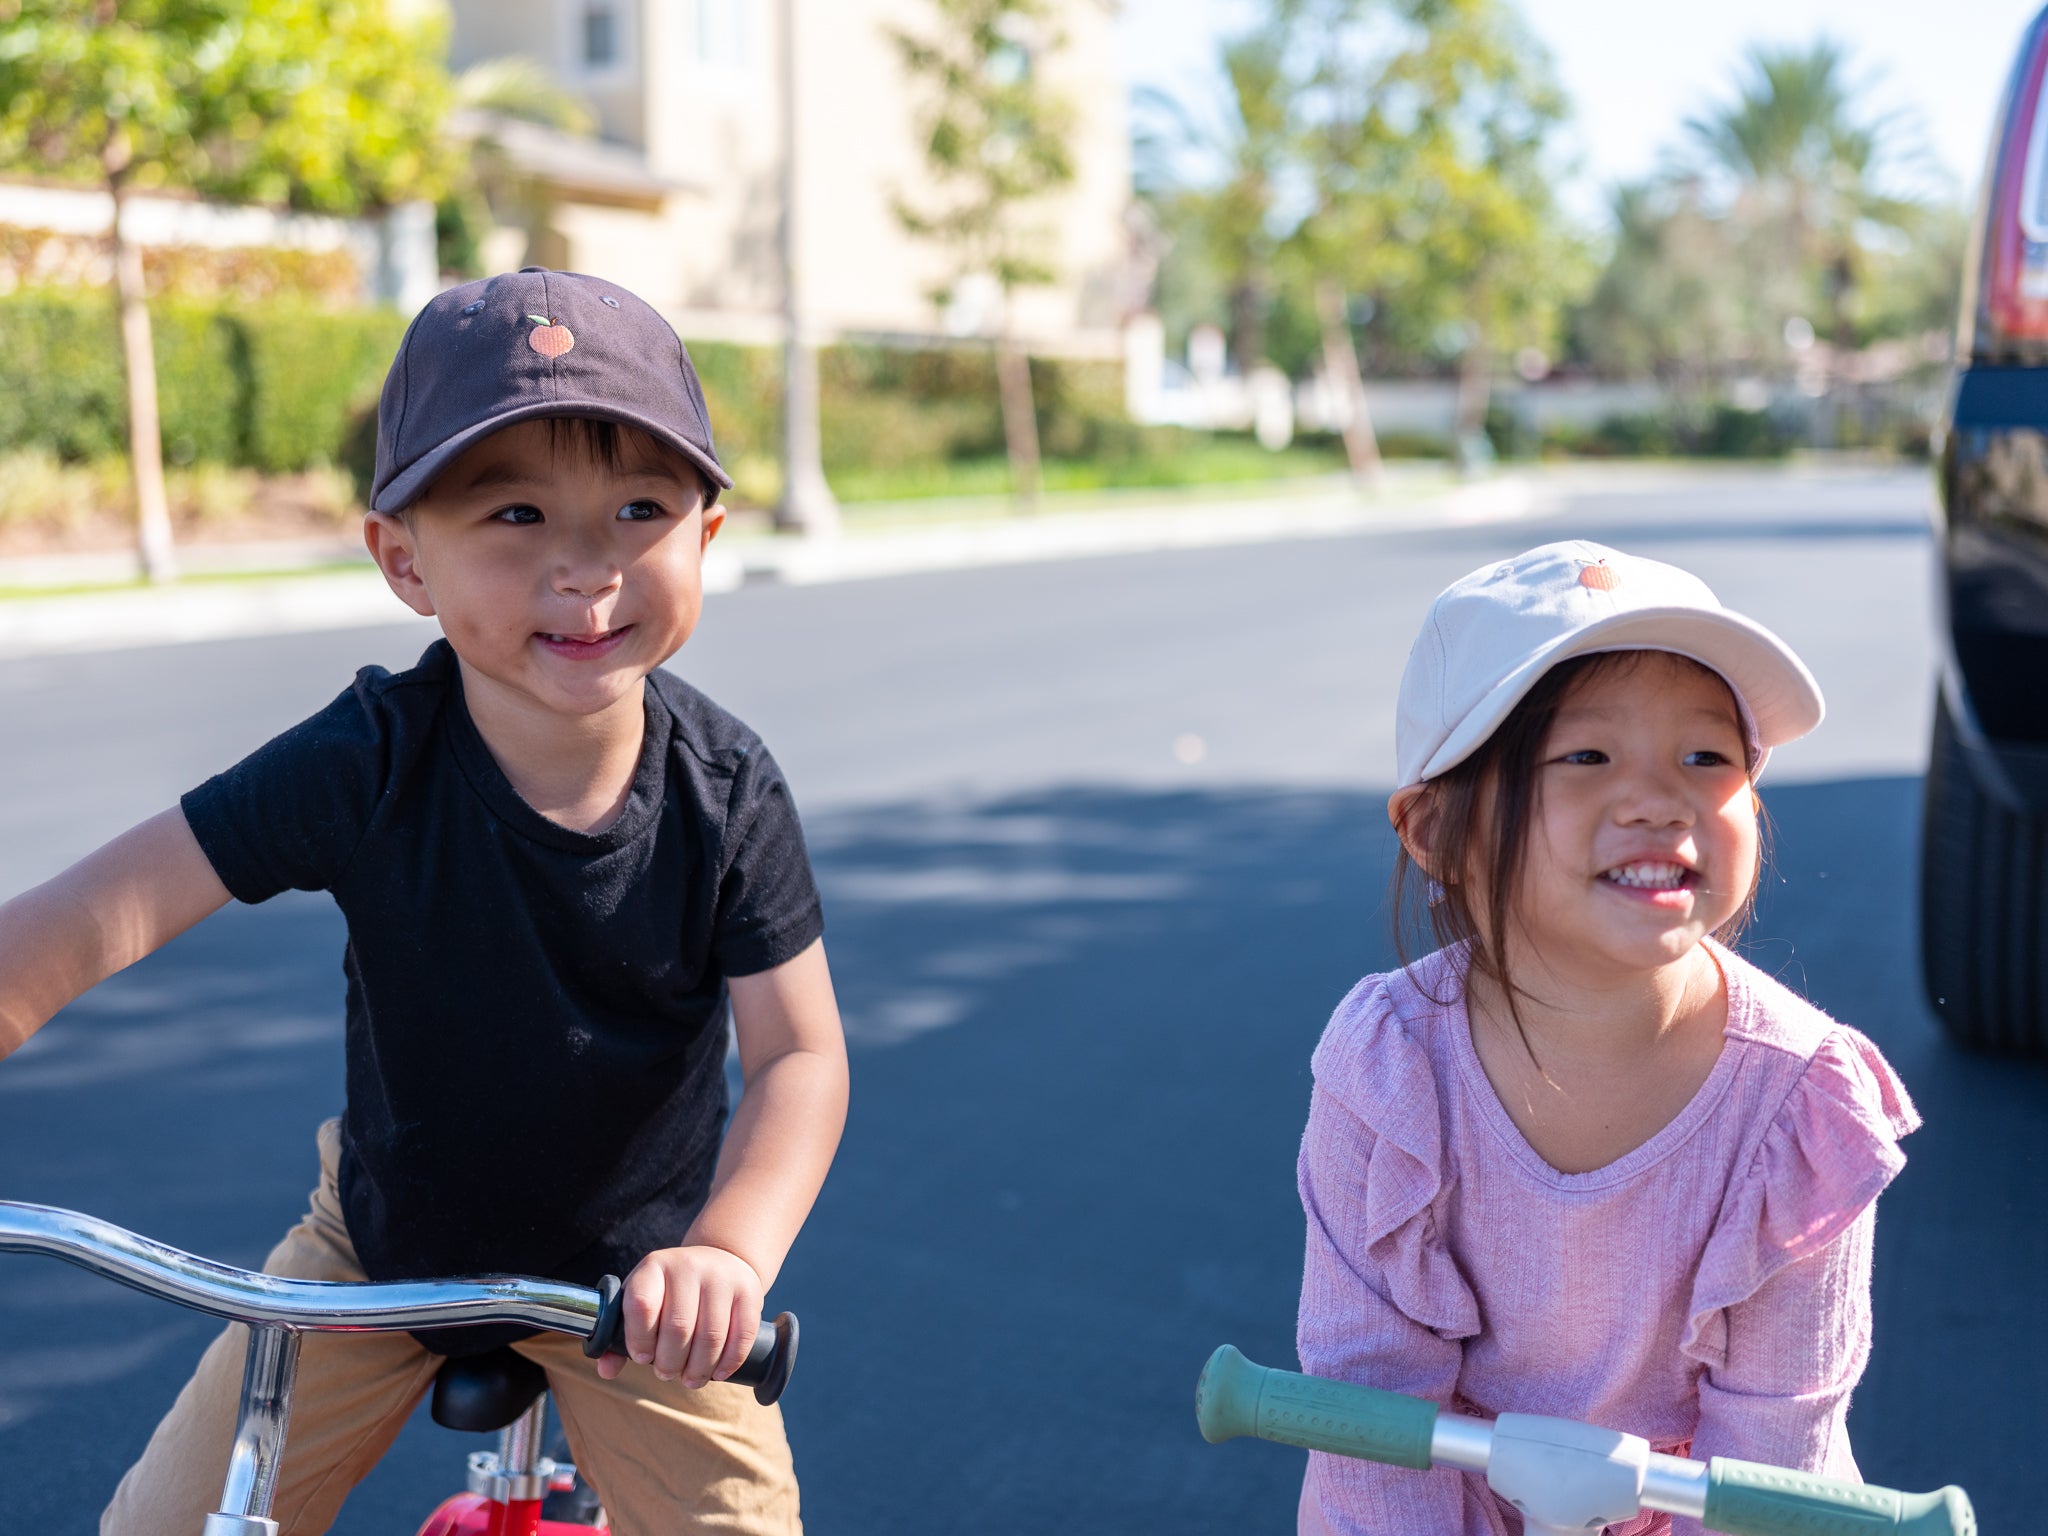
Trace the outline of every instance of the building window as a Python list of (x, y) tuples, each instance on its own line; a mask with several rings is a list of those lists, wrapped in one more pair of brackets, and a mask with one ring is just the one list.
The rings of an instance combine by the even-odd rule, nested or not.
[(748, 36), (748, 0), (697, 0), (697, 54), (700, 62), (713, 68), (742, 69), (749, 63)]
[(608, 3), (589, 3), (584, 5), (582, 15), (582, 57), (584, 66), (589, 69), (601, 69), (611, 67), (619, 62), (620, 53), (617, 16), (613, 5)]

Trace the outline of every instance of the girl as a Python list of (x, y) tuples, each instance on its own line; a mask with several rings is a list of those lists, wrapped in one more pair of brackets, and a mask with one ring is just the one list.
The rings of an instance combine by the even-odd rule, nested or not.
[[(1875, 1048), (1723, 947), (1749, 914), (1761, 869), (1756, 779), (1771, 748), (1814, 729), (1823, 707), (1811, 674), (1774, 634), (1728, 610), (1689, 573), (1589, 543), (1550, 544), (1464, 577), (1436, 599), (1402, 676), (1398, 721), (1396, 917), (1425, 901), (1436, 953), (1360, 983), (1339, 1006), (1313, 1058), (1315, 1086), (1298, 1168), (1308, 1239), (1297, 1343), (1304, 1371), (1428, 1397), (1464, 1413), (1548, 1412), (1646, 1436), (1655, 1450), (1703, 1459), (1720, 1454), (1855, 1478), (1844, 1414), (1869, 1352), (1873, 1200), (1904, 1163), (1896, 1141), (1919, 1123), (1905, 1090)], [(1300, 1531), (1385, 1536), (1510, 1536), (1522, 1523), (1475, 1475), (1401, 1470), (1312, 1453), (1299, 1510)], [(1698, 1522), (1649, 1513), (1612, 1533), (1697, 1533)]]

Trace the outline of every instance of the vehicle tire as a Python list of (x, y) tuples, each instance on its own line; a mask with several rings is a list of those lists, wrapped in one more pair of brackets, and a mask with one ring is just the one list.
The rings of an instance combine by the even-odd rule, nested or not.
[(1923, 976), (1929, 1002), (1951, 1038), (1964, 1046), (2002, 1052), (2038, 1054), (2048, 1042), (2048, 817), (2015, 811), (1990, 795), (1972, 773), (1945, 695), (1937, 700), (1923, 811), (1920, 892), (1920, 921)]

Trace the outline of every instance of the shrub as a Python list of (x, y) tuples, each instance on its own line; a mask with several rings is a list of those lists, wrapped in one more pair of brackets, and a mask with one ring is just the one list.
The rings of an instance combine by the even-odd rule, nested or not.
[(1690, 452), (1716, 457), (1769, 458), (1781, 457), (1790, 452), (1796, 441), (1795, 434), (1788, 424), (1767, 410), (1751, 410), (1720, 402), (1711, 408), (1704, 423), (1691, 435)]
[(0, 449), (39, 447), (72, 464), (125, 452), (125, 398), (118, 329), (112, 303), (102, 298), (21, 293), (0, 302), (0, 355), (8, 356), (14, 387), (0, 392)]
[(294, 301), (236, 313), (228, 320), (241, 350), (235, 378), (243, 393), (246, 435), (235, 461), (273, 474), (333, 465), (340, 457), (351, 425), (365, 411), (374, 412), (377, 393), (403, 334), (405, 322), (390, 309), (329, 310)]
[[(233, 323), (219, 309), (184, 303), (152, 304), (152, 324), (163, 447), (166, 461), (179, 467), (198, 463), (237, 464), (244, 461), (245, 393), (236, 377), (242, 342)], [(109, 429), (119, 438), (115, 451), (126, 451), (124, 416), (117, 410)], [(112, 360), (118, 375), (118, 352)]]
[(1451, 444), (1447, 436), (1407, 429), (1394, 429), (1376, 434), (1376, 444), (1383, 459), (1447, 459), (1451, 452)]
[[(399, 317), (386, 310), (328, 310), (298, 299), (233, 308), (166, 299), (151, 305), (160, 418), (166, 457), (175, 466), (209, 461), (283, 473), (325, 465), (340, 458), (353, 420), (373, 399), (403, 329)], [(0, 300), (0, 346), (13, 364), (18, 388), (0, 394), (0, 449), (41, 447), (72, 463), (126, 453), (126, 400), (118, 330), (110, 295), (89, 292), (20, 292)]]
[(64, 463), (46, 447), (37, 446), (0, 454), (0, 531), (30, 527), (60, 533), (82, 526), (108, 505), (120, 505), (127, 492), (124, 464), (107, 458), (91, 464)]
[(776, 348), (703, 341), (687, 344), (690, 356), (703, 388), (720, 458), (729, 468), (749, 456), (779, 459), (782, 410), (781, 358)]
[[(281, 474), (338, 465), (366, 496), (374, 465), (376, 396), (403, 332), (403, 318), (384, 309), (335, 309), (290, 296), (236, 305), (161, 298), (151, 305), (166, 460), (174, 466), (217, 464)], [(909, 350), (846, 342), (819, 354), (822, 450), (828, 475), (943, 478), (948, 469), (1003, 456), (1005, 439), (993, 352), (984, 345)], [(14, 363), (18, 389), (0, 396), (0, 452), (34, 446), (69, 464), (118, 457), (126, 450), (125, 389), (112, 298), (103, 290), (24, 290), (0, 298), (0, 344)], [(1042, 451), (1047, 459), (1144, 465), (1184, 450), (1184, 434), (1133, 424), (1124, 417), (1120, 363), (1035, 357), (1031, 363)], [(779, 348), (699, 341), (689, 348), (705, 393), (721, 458), (738, 481), (738, 498), (761, 503), (778, 495), (783, 401)]]

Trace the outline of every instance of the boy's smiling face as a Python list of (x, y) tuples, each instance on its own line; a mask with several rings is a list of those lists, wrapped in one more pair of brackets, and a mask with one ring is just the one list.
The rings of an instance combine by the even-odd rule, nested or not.
[(603, 714), (629, 699), (637, 711), (642, 680), (688, 640), (702, 609), (702, 554), (724, 521), (722, 508), (704, 505), (704, 481), (691, 463), (633, 428), (617, 427), (618, 461), (606, 464), (591, 432), (542, 419), (513, 425), (489, 436), (453, 461), (404, 515), (371, 513), (365, 539), (394, 591), (417, 612), (436, 617), (468, 673), (552, 715), (581, 718)]

